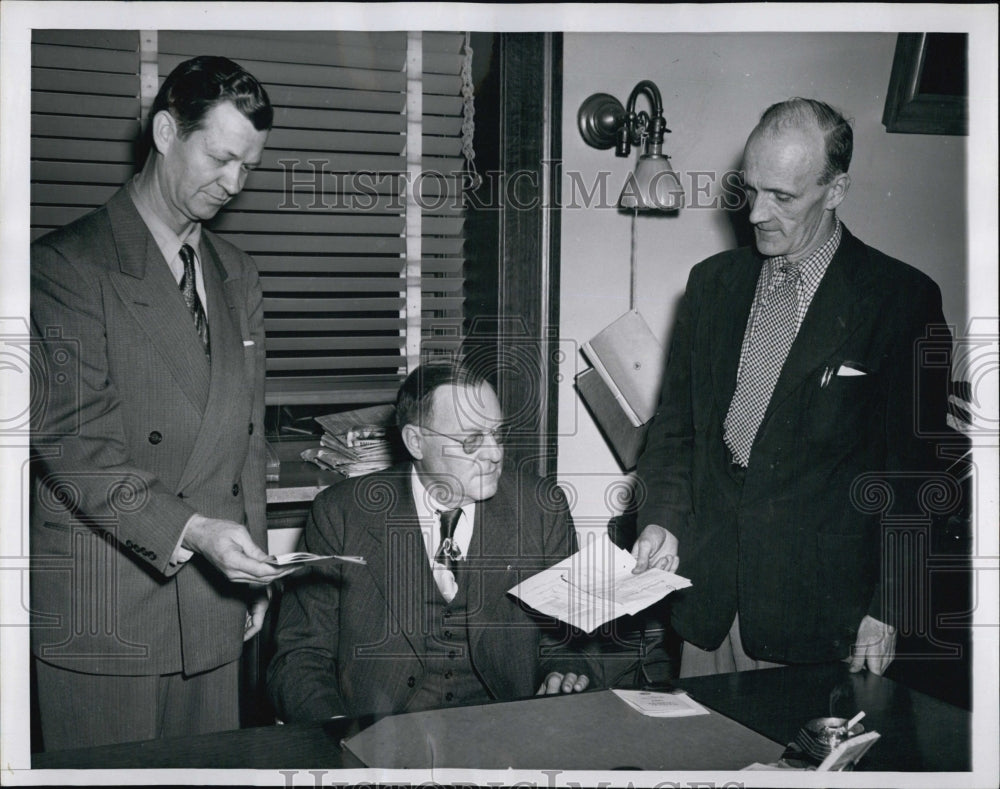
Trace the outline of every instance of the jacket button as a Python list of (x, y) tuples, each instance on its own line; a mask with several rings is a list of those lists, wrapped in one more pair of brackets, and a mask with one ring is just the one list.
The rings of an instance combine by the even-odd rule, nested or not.
[(238, 496), (240, 492), (240, 489), (239, 484), (234, 484), (232, 487), (232, 495), (234, 496)]
[(251, 421), (248, 425), (248, 434), (252, 435), (254, 431), (254, 426), (252, 422)]
[(410, 676), (409, 678), (408, 676), (407, 683), (408, 687), (412, 688), (416, 685), (416, 680), (414, 676)]
[(158, 431), (153, 430), (149, 435), (148, 438), (149, 443), (155, 445), (159, 444), (162, 440), (162, 434)]

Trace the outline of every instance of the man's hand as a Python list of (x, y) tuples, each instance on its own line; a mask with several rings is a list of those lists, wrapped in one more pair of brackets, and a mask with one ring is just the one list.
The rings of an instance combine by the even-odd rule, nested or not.
[(263, 625), (265, 616), (270, 600), (270, 587), (260, 591), (260, 593), (253, 599), (248, 608), (244, 635), (243, 638), (244, 642), (248, 641), (260, 631)]
[(867, 665), (868, 670), (877, 675), (882, 675), (894, 658), (897, 638), (897, 633), (895, 628), (866, 615), (860, 623), (855, 643), (853, 647), (849, 671), (858, 672)]
[(679, 564), (678, 551), (678, 540), (671, 532), (656, 524), (648, 524), (639, 536), (632, 550), (632, 555), (637, 561), (632, 573), (637, 574), (644, 572), (651, 567), (654, 567), (675, 573)]
[(535, 695), (553, 695), (564, 693), (582, 692), (589, 686), (589, 678), (583, 674), (552, 672), (545, 678)]
[(187, 525), (182, 543), (184, 547), (202, 555), (220, 570), (232, 582), (265, 585), (292, 572), (297, 568), (278, 568), (266, 562), (268, 555), (257, 546), (244, 526), (232, 521), (193, 515)]

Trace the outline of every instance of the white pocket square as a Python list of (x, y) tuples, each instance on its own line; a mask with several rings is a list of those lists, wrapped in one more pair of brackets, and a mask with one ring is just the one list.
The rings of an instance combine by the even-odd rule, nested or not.
[(243, 340), (243, 346), (246, 347), (254, 346), (255, 345), (255, 341), (251, 340)]
[(842, 364), (837, 370), (836, 375), (844, 377), (859, 376), (863, 376), (867, 375), (867, 372), (846, 364)]

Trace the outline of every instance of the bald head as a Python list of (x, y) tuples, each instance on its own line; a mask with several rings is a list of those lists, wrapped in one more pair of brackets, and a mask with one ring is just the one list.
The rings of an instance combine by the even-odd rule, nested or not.
[(848, 173), (853, 151), (853, 132), (849, 122), (836, 110), (826, 103), (811, 99), (794, 98), (773, 105), (766, 110), (748, 140), (747, 146), (760, 137), (767, 136), (771, 138), (805, 135), (814, 139), (820, 139), (823, 158), (818, 176), (820, 185), (828, 184), (835, 176)]

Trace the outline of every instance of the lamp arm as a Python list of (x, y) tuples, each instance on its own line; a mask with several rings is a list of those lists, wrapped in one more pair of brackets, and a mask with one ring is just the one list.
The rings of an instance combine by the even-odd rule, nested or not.
[(648, 124), (651, 145), (658, 146), (662, 145), (664, 133), (670, 131), (666, 126), (663, 115), (662, 98), (658, 87), (651, 80), (642, 80), (634, 87), (629, 96), (626, 107), (626, 125), (629, 129), (629, 134), (632, 144), (638, 144), (640, 140), (640, 126), (639, 121), (643, 113), (636, 115), (635, 110), (635, 104), (639, 95), (646, 95), (652, 109), (651, 123)]

